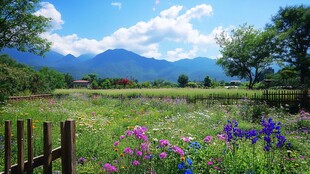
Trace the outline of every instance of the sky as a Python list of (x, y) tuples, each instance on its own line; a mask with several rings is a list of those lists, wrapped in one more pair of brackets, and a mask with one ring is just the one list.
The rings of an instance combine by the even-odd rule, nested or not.
[(34, 14), (51, 18), (51, 27), (41, 36), (52, 42), (51, 50), (58, 52), (64, 55), (71, 54), (75, 56), (79, 56), (83, 54), (98, 54), (110, 49), (122, 48), (150, 58), (163, 59), (170, 61), (174, 61), (186, 58), (204, 57), (213, 58), (217, 58), (221, 56), (219, 47), (215, 41), (215, 36), (222, 32), (228, 32), (237, 27), (246, 23), (253, 26), (257, 29), (264, 29), (265, 25), (271, 22), (272, 16), (276, 15), (281, 7), (297, 5), (310, 5), (309, 0), (66, 0), (62, 1), (58, 0), (42, 0), (40, 8)]

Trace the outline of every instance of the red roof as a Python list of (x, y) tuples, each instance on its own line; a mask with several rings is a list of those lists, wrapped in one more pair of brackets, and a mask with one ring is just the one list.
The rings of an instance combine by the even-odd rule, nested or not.
[(85, 80), (76, 80), (72, 82), (76, 83), (89, 83), (89, 81)]

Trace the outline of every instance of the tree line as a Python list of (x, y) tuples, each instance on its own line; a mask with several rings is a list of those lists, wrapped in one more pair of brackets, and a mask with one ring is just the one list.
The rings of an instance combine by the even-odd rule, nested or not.
[(60, 73), (55, 70), (45, 67), (41, 68), (40, 70), (36, 71), (28, 66), (19, 63), (14, 60), (7, 55), (0, 55), (0, 101), (4, 101), (5, 98), (9, 96), (27, 95), (34, 94), (38, 94), (49, 93), (55, 89), (60, 88), (67, 88), (72, 87), (73, 77), (68, 74), (64, 74)]
[[(222, 57), (218, 59), (217, 63), (222, 67), (227, 75), (237, 77), (248, 80), (248, 88), (252, 89), (254, 85), (261, 81), (262, 77), (266, 74), (266, 70), (270, 67), (272, 63), (277, 62), (282, 68), (281, 73), (268, 77), (274, 79), (286, 77), (287, 82), (292, 83), (300, 88), (309, 88), (310, 84), (310, 52), (309, 48), (310, 44), (310, 8), (307, 4), (299, 6), (288, 6), (280, 9), (272, 18), (270, 22), (262, 30), (256, 29), (252, 25), (245, 24), (233, 30), (229, 33), (224, 32), (216, 36), (216, 43), (220, 46)], [(0, 51), (5, 48), (15, 48), (20, 51), (29, 52), (40, 55), (44, 55), (50, 48), (51, 43), (46, 40), (41, 38), (40, 35), (49, 29), (51, 19), (33, 14), (40, 6), (40, 0), (20, 0), (18, 1), (1, 1), (0, 6)], [(104, 88), (109, 88), (109, 83), (116, 84), (117, 80), (109, 79), (105, 79), (105, 82), (101, 82), (94, 81), (92, 86), (98, 86)], [(47, 89), (52, 89), (53, 84), (47, 85)], [(19, 90), (24, 91), (23, 87), (18, 87)], [(4, 73), (10, 73), (3, 68)], [(136, 83), (132, 80), (131, 85)], [(7, 91), (13, 91), (18, 88), (14, 89)], [(43, 89), (38, 89), (36, 92)]]
[[(267, 24), (263, 30), (256, 29), (252, 26), (245, 24), (233, 30), (229, 33), (223, 32), (215, 38), (219, 46), (220, 44), (222, 57), (218, 59), (217, 64), (222, 66), (227, 75), (232, 76), (236, 76), (242, 79), (247, 79), (249, 82), (248, 86), (251, 90), (255, 84), (259, 82), (259, 78), (272, 63), (277, 62), (282, 67), (284, 71), (290, 71), (290, 77), (291, 81), (298, 82), (299, 88), (309, 88), (310, 84), (310, 52), (309, 48), (310, 44), (310, 6), (301, 5), (299, 6), (290, 6), (280, 9), (276, 15), (272, 17), (271, 22)], [(276, 76), (271, 78), (278, 78)]]

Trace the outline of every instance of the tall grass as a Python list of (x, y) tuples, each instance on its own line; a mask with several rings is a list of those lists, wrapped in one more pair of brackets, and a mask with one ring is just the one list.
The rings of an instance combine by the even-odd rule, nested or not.
[(209, 89), (187, 88), (172, 88), (152, 89), (148, 89), (142, 88), (144, 89), (119, 89), (101, 90), (79, 89), (58, 89), (53, 92), (53, 94), (70, 94), (74, 93), (93, 94), (100, 94), (98, 95), (117, 97), (121, 95), (124, 96), (134, 97), (138, 96), (145, 97), (178, 97), (187, 96), (191, 97), (198, 96), (202, 96), (207, 97), (213, 94), (219, 95), (222, 96), (227, 96), (228, 94), (231, 96), (253, 96), (255, 93), (258, 97), (262, 95), (262, 91), (258, 90), (235, 89)]

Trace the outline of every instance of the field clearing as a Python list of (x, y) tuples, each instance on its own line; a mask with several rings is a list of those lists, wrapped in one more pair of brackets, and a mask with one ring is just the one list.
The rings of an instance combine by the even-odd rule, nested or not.
[[(0, 122), (2, 123), (6, 120), (11, 120), (15, 129), (17, 119), (34, 118), (35, 156), (42, 154), (43, 134), (43, 121), (52, 121), (53, 143), (53, 148), (58, 147), (60, 143), (59, 122), (70, 118), (76, 120), (76, 137), (77, 173), (107, 173), (104, 169), (104, 165), (108, 163), (116, 167), (119, 173), (151, 173), (150, 169), (160, 173), (184, 173), (189, 169), (194, 173), (244, 173), (248, 172), (263, 173), (277, 173), (284, 169), (289, 173), (306, 173), (310, 171), (309, 159), (310, 153), (309, 146), (310, 142), (309, 129), (310, 117), (309, 113), (292, 115), (275, 108), (270, 108), (264, 105), (253, 106), (245, 101), (237, 105), (225, 105), (215, 104), (209, 107), (201, 103), (188, 103), (185, 99), (179, 98), (173, 99), (168, 97), (164, 98), (147, 98), (143, 97), (133, 98), (127, 98), (122, 100), (93, 95), (95, 93), (78, 93), (74, 90), (69, 90), (73, 92), (60, 98), (12, 102), (0, 110)], [(226, 133), (224, 129), (227, 125), (246, 131), (253, 130), (260, 131), (263, 127), (260, 120), (263, 116), (272, 117), (276, 125), (281, 122), (281, 132), (286, 138), (285, 145), (278, 149), (276, 136), (271, 137), (272, 142), (269, 153), (263, 150), (266, 145), (263, 134), (256, 135), (259, 139), (255, 145), (251, 143), (254, 139), (242, 138), (233, 135), (233, 140), (228, 143), (218, 137)], [(167, 147), (159, 146), (163, 140), (168, 141), (171, 147), (180, 147), (184, 152), (183, 156), (177, 154)], [(16, 163), (16, 130), (13, 130), (13, 163)], [(145, 127), (146, 131), (138, 137), (126, 135), (128, 131), (141, 130)], [(0, 125), (0, 147), (3, 147), (4, 123)], [(148, 151), (142, 151), (143, 157), (137, 154), (143, 143), (147, 143)], [(58, 159), (53, 166), (53, 171), (60, 171), (60, 162)], [(0, 171), (3, 171), (3, 152), (0, 156)], [(236, 120), (238, 124), (231, 125), (228, 121)], [(34, 173), (41, 173), (42, 169), (38, 168)], [(151, 92), (160, 90), (141, 90)], [(204, 91), (196, 89), (190, 92)], [(129, 149), (134, 151), (131, 156)], [(122, 92), (125, 90), (112, 90)], [(186, 92), (186, 89), (178, 91)], [(144, 159), (149, 156), (148, 160)]]
[(261, 96), (263, 91), (259, 90), (236, 89), (211, 89), (189, 88), (169, 88), (149, 89), (144, 88), (142, 89), (116, 89), (102, 90), (80, 89), (58, 89), (53, 92), (53, 94), (70, 94), (74, 93), (93, 94), (97, 94), (105, 96), (117, 97), (121, 95), (130, 97), (134, 97), (138, 96), (143, 97), (175, 97), (190, 96), (188, 97), (200, 96), (207, 97), (213, 94), (219, 95), (222, 96), (227, 96), (228, 94), (231, 96), (252, 96), (255, 94), (259, 97)]

